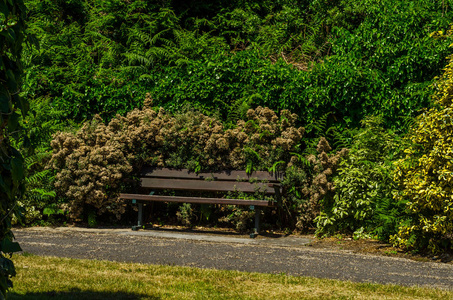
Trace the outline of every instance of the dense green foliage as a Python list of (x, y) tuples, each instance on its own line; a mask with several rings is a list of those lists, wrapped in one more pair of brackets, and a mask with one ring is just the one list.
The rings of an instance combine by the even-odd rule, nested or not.
[[(23, 212), (24, 216), (21, 220), (13, 219), (14, 222), (25, 224), (37, 223), (46, 224), (41, 222), (43, 215), (51, 215), (62, 212), (58, 207), (62, 200), (54, 197), (56, 196), (54, 185), (54, 173), (46, 167), (51, 156), (51, 150), (50, 141), (54, 133), (58, 131), (70, 131), (73, 127), (77, 129), (78, 125), (69, 120), (64, 122), (60, 120), (62, 112), (55, 109), (49, 111), (50, 102), (50, 98), (39, 98), (30, 101), (30, 111), (25, 120), (21, 124), (28, 135), (32, 145), (33, 151), (28, 153), (25, 159), (25, 174), (26, 188), (25, 192), (18, 203), (24, 208)], [(18, 148), (22, 148), (23, 144), (18, 142)]]
[[(319, 233), (373, 234), (386, 242), (392, 233), (395, 245), (422, 248), (428, 245), (434, 249), (451, 242), (450, 206), (442, 197), (434, 201), (425, 186), (447, 193), (448, 169), (439, 173), (431, 164), (448, 164), (449, 148), (434, 158), (429, 149), (440, 151), (436, 141), (449, 141), (447, 125), (439, 129), (450, 104), (443, 100), (424, 117), (419, 117), (407, 158), (392, 164), (400, 156), (401, 138), (421, 109), (433, 107), (432, 95), (446, 57), (452, 54), (452, 35), (446, 33), (453, 22), (453, 3), (448, 1), (398, 0), (319, 0), (235, 1), (55, 0), (24, 0), (29, 9), (30, 25), (28, 30), (39, 38), (40, 48), (24, 48), (25, 79), (23, 89), (36, 111), (22, 125), (30, 131), (31, 141), (38, 151), (26, 159), (28, 188), (22, 201), (27, 207), (27, 221), (31, 222), (43, 212), (54, 213), (65, 206), (74, 218), (97, 212), (124, 213), (124, 205), (117, 200), (118, 191), (128, 188), (121, 179), (136, 172), (142, 164), (172, 167), (185, 167), (193, 170), (210, 169), (280, 170), (286, 172), (285, 199), (278, 225), (305, 230), (317, 224)], [(193, 209), (186, 204), (180, 208), (179, 218), (188, 225), (193, 215)], [(425, 185), (415, 196), (413, 186), (421, 177), (424, 169)], [(449, 85), (448, 72), (439, 84), (446, 94)], [(240, 222), (248, 212), (236, 211), (229, 214)], [(419, 140), (432, 131), (436, 133), (436, 139)], [(285, 132), (284, 118), (294, 130)], [(15, 139), (17, 147), (26, 148), (22, 140)], [(50, 139), (58, 131), (65, 131), (55, 135), (51, 155)], [(391, 178), (396, 167), (398, 174), (396, 183)], [(148, 108), (164, 107), (160, 112)], [(429, 210), (421, 199), (430, 205), (435, 203)], [(287, 110), (297, 114), (297, 120)]]
[(267, 106), (274, 110), (289, 109), (301, 116), (301, 122), (307, 124), (330, 111), (330, 123), (338, 122), (337, 126), (358, 126), (361, 119), (368, 114), (382, 115), (387, 125), (399, 129), (404, 125), (402, 117), (414, 116), (417, 110), (429, 105), (430, 85), (433, 77), (438, 74), (450, 49), (450, 38), (438, 38), (430, 34), (447, 28), (453, 17), (453, 8), (441, 1), (295, 1), (144, 1), (36, 0), (27, 0), (31, 13), (31, 31), (41, 39), (41, 50), (32, 50), (27, 56), (27, 93), (34, 97), (51, 97), (52, 108), (64, 109), (64, 117), (80, 121), (99, 113), (109, 119), (117, 113), (124, 113), (141, 104), (146, 92), (150, 92), (158, 105), (176, 111), (187, 103), (207, 114), (217, 110), (224, 120), (228, 120), (229, 112), (242, 105)]
[(393, 199), (393, 191), (397, 188), (392, 178), (393, 162), (399, 155), (400, 142), (395, 134), (384, 129), (380, 118), (368, 117), (362, 121), (364, 128), (355, 135), (348, 157), (340, 163), (338, 174), (335, 178), (335, 195), (332, 199), (324, 198), (321, 214), (316, 218), (318, 234), (333, 234), (338, 232), (368, 234), (373, 233), (383, 240), (388, 240), (390, 235), (396, 233), (399, 220), (405, 209), (404, 205)]
[(19, 95), (21, 87), (22, 70), (21, 61), (22, 48), (25, 38), (25, 25), (26, 9), (22, 0), (14, 1), (0, 0), (0, 7), (0, 201), (0, 299), (5, 299), (8, 288), (12, 287), (11, 277), (15, 275), (15, 268), (11, 260), (6, 256), (21, 250), (18, 244), (13, 241), (13, 235), (11, 231), (11, 218), (20, 211), (16, 203), (24, 192), (24, 160), (19, 151), (12, 146), (13, 140), (21, 140), (19, 120), (20, 114), (25, 115), (28, 109), (28, 102)]

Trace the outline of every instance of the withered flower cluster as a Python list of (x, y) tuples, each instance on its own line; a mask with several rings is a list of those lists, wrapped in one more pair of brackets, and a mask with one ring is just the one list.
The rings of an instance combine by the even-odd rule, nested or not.
[(123, 150), (123, 144), (115, 138), (115, 132), (112, 127), (105, 125), (100, 118), (96, 117), (92, 122), (87, 123), (75, 134), (63, 132), (56, 134), (51, 143), (53, 154), (49, 163), (51, 167), (57, 170), (55, 185), (57, 191), (66, 198), (70, 200), (69, 210), (70, 216), (76, 219), (82, 214), (85, 205), (90, 205), (96, 208), (100, 214), (106, 211), (110, 211), (116, 213), (118, 217), (124, 212), (124, 205), (117, 199), (117, 192), (124, 174), (128, 174), (132, 169)]
[(333, 181), (333, 174), (337, 171), (341, 158), (348, 154), (348, 149), (343, 148), (340, 152), (332, 153), (332, 149), (327, 140), (323, 137), (321, 137), (317, 146), (318, 156), (312, 155), (307, 157), (308, 160), (313, 167), (313, 174), (311, 182), (308, 182), (302, 191), (308, 201), (302, 202), (299, 208), (300, 212), (297, 218), (297, 222), (296, 227), (302, 230), (304, 230), (307, 225), (312, 224), (314, 219), (319, 215), (322, 200), (328, 197), (333, 197), (335, 191), (335, 187)]
[(75, 134), (64, 132), (56, 134), (52, 142), (53, 155), (49, 166), (57, 171), (55, 186), (59, 194), (68, 200), (70, 213), (73, 218), (79, 218), (87, 206), (95, 208), (99, 214), (106, 212), (114, 213), (119, 218), (125, 210), (124, 204), (117, 198), (125, 177), (138, 170), (145, 164), (150, 166), (188, 168), (194, 170), (244, 169), (252, 161), (255, 169), (266, 170), (279, 160), (289, 164), (294, 160), (290, 153), (295, 150), (304, 133), (304, 128), (295, 128), (297, 116), (284, 109), (279, 116), (269, 108), (260, 107), (248, 110), (246, 120), (239, 120), (235, 128), (225, 129), (222, 123), (215, 118), (191, 111), (176, 115), (171, 115), (161, 108), (157, 110), (152, 109), (152, 99), (148, 96), (144, 108), (131, 111), (125, 117), (118, 115), (106, 125), (98, 115), (92, 121), (88, 122)]

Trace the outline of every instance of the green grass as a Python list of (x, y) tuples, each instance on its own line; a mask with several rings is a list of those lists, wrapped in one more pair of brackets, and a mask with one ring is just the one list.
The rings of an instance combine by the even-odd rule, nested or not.
[(34, 256), (29, 254), (13, 256), (18, 275), (13, 279), (14, 287), (9, 294), (9, 300), (18, 299), (178, 299), (315, 299), (453, 299), (453, 291), (449, 291), (434, 289), (350, 282), (304, 277), (295, 277), (282, 274), (277, 275), (216, 270), (185, 267), (147, 265), (131, 263), (122, 263), (103, 261)]

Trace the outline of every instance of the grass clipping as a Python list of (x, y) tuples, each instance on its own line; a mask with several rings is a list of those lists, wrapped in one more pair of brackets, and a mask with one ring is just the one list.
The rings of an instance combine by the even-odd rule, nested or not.
[(146, 265), (141, 264), (48, 257), (42, 257), (31, 255), (19, 255), (14, 257), (18, 274), (8, 299), (150, 299), (292, 299), (428, 299), (453, 299), (453, 292), (444, 290), (363, 283), (356, 283), (334, 280), (287, 276), (283, 273), (279, 275), (216, 270), (185, 267)]

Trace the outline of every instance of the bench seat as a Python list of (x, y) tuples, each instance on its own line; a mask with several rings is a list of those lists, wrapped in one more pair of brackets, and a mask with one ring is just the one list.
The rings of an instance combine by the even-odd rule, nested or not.
[[(269, 207), (274, 208), (278, 206), (281, 200), (281, 182), (283, 175), (264, 172), (255, 172), (249, 175), (244, 171), (222, 171), (198, 173), (192, 172), (186, 169), (150, 168), (144, 168), (141, 173), (140, 180), (141, 184), (140, 193), (121, 193), (119, 198), (131, 200), (138, 205), (138, 225), (132, 227), (133, 231), (143, 227), (143, 203), (155, 201), (160, 202), (168, 202), (225, 205), (249, 206), (255, 210), (255, 227), (251, 237), (255, 237), (259, 233), (260, 221), (260, 207)], [(273, 197), (274, 201), (260, 200), (231, 199), (215, 197), (195, 197), (155, 195), (156, 190), (172, 190), (221, 193), (232, 192), (253, 193), (258, 192), (264, 195)]]

